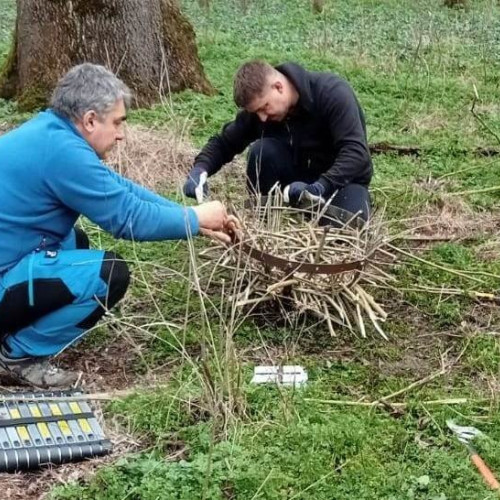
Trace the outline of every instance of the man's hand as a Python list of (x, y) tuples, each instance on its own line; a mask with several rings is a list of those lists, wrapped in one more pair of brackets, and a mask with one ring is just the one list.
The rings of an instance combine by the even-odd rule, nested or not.
[(240, 222), (237, 217), (233, 215), (229, 215), (226, 221), (225, 225), (225, 229), (228, 234), (231, 234), (238, 235), (238, 232), (241, 231), (241, 226)]
[(229, 245), (233, 241), (234, 236), (241, 227), (237, 218), (232, 215), (228, 215), (226, 210), (220, 201), (212, 201), (193, 207), (192, 208), (198, 216), (199, 225), (201, 234)]
[(208, 186), (207, 181), (208, 175), (206, 171), (203, 167), (195, 165), (190, 171), (184, 185), (183, 190), (185, 195), (192, 198), (195, 198), (198, 203), (202, 203), (204, 198), (208, 193)]
[(218, 201), (212, 201), (191, 207), (197, 215), (200, 228), (212, 230), (222, 230), (228, 218), (228, 215), (226, 209), (222, 203)]
[(283, 194), (284, 201), (291, 204), (293, 206), (297, 206), (301, 200), (306, 199), (313, 201), (322, 201), (325, 190), (324, 186), (320, 183), (316, 182), (309, 184), (297, 181), (285, 187)]

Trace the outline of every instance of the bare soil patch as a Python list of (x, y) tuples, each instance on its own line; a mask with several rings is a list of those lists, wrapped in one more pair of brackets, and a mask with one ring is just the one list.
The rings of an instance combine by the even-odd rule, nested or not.
[[(500, 226), (500, 211), (477, 212), (472, 209), (462, 198), (441, 193), (438, 199), (428, 203), (406, 223), (408, 236), (413, 236), (415, 240), (430, 241), (453, 241), (481, 239), (498, 233)], [(432, 185), (426, 185), (426, 190), (433, 189)], [(439, 185), (433, 187), (439, 189)]]

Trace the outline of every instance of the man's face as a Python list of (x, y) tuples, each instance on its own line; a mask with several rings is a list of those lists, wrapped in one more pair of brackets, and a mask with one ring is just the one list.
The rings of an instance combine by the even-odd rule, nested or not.
[(266, 86), (266, 88), (261, 95), (255, 98), (246, 108), (248, 112), (257, 114), (259, 118), (262, 122), (271, 121), (282, 121), (288, 114), (292, 105), (290, 97), (287, 93), (281, 81), (276, 81)]
[(87, 140), (91, 146), (96, 152), (101, 159), (105, 159), (106, 157), (114, 147), (116, 143), (124, 138), (124, 122), (126, 119), (126, 111), (124, 103), (122, 99), (118, 100), (110, 111), (103, 115), (99, 116), (92, 112), (88, 112), (84, 118), (85, 135)]

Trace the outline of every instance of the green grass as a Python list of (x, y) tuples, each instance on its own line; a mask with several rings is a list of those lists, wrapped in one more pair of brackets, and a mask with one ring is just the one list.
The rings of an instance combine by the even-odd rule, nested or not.
[[(200, 339), (206, 339), (206, 324), (200, 309), (200, 300), (187, 282), (168, 270), (190, 273), (186, 242), (133, 244), (115, 240), (87, 225), (93, 245), (118, 252), (131, 262), (134, 280), (123, 315), (134, 324), (141, 325), (156, 314), (183, 328), (166, 328), (161, 322), (138, 337), (144, 353), (133, 368), (138, 373), (172, 361), (167, 387), (155, 393), (142, 393), (110, 403), (105, 415), (121, 422), (144, 440), (147, 451), (126, 456), (100, 470), (89, 481), (58, 487), (51, 496), (58, 499), (136, 500), (171, 499), (336, 499), (437, 500), (493, 498), (468, 460), (466, 451), (446, 430), (446, 418), (480, 427), (489, 437), (478, 443), (480, 452), (493, 469), (500, 472), (500, 415), (487, 387), (497, 387), (500, 358), (496, 305), (478, 303), (467, 297), (451, 297), (408, 291), (399, 297), (388, 291), (374, 291), (390, 312), (385, 329), (391, 337), (388, 343), (377, 338), (333, 338), (321, 327), (302, 334), (281, 325), (261, 325), (247, 319), (233, 339), (242, 363), (241, 382), (245, 411), (222, 429), (220, 416), (207, 411), (196, 369), (202, 362)], [(396, 219), (419, 216), (425, 208), (442, 206), (450, 193), (500, 186), (499, 160), (474, 154), (477, 147), (499, 147), (500, 55), (497, 49), (500, 30), (500, 8), (491, 0), (471, 1), (468, 11), (444, 9), (441, 0), (422, 0), (410, 3), (393, 0), (327, 0), (323, 14), (315, 15), (304, 0), (259, 0), (232, 2), (213, 0), (208, 11), (201, 9), (197, 0), (183, 0), (182, 7), (196, 30), (199, 53), (206, 72), (219, 94), (209, 97), (188, 91), (172, 96), (172, 105), (132, 111), (131, 122), (159, 128), (187, 121), (193, 142), (199, 146), (233, 117), (232, 76), (243, 61), (260, 56), (274, 63), (292, 60), (318, 71), (333, 71), (350, 80), (365, 110), (370, 142), (383, 141), (422, 148), (419, 156), (376, 155), (373, 193), (376, 206), (386, 206), (395, 231), (399, 226)], [(482, 260), (481, 241), (439, 244), (423, 249), (420, 256), (441, 266), (480, 274), (481, 284), (414, 261), (400, 261), (394, 269), (400, 287), (430, 286), (496, 293), (499, 288), (500, 259)], [(297, 390), (250, 386), (253, 365), (267, 361), (269, 352), (274, 360), (305, 365), (310, 377), (307, 387)], [(409, 386), (412, 382), (438, 370), (444, 353), (451, 360), (466, 346), (463, 357), (450, 373), (394, 399), (408, 404), (403, 410), (325, 404), (316, 400), (371, 401)], [(15, 16), (15, 1), (0, 0), (0, 61), (7, 54)], [(458, 199), (475, 212), (498, 211), (500, 190), (488, 193), (458, 195)], [(209, 290), (215, 305), (208, 310), (217, 348), (223, 351), (224, 339), (217, 316), (220, 288)], [(15, 103), (0, 101), (0, 124), (12, 125), (27, 118), (17, 112)], [(469, 399), (464, 405), (428, 405), (425, 401), (461, 397)], [(108, 343), (110, 335), (98, 330), (82, 346)], [(474, 85), (480, 97), (475, 107), (487, 128), (472, 116)], [(180, 344), (191, 356), (192, 365), (179, 355)], [(214, 370), (214, 359), (208, 360), (208, 369)], [(164, 459), (178, 451), (177, 459)], [(205, 245), (196, 241), (197, 251)]]
[[(401, 286), (410, 288), (421, 287), (428, 287), (435, 288), (437, 284), (444, 289), (452, 289), (464, 291), (463, 296), (448, 296), (444, 293), (438, 300), (426, 292), (410, 291), (405, 294), (408, 300), (435, 317), (437, 322), (442, 325), (458, 325), (463, 318), (469, 300), (466, 296), (467, 292), (480, 292), (489, 293), (498, 288), (500, 281), (500, 261), (483, 261), (479, 252), (475, 252), (473, 248), (458, 244), (447, 243), (436, 246), (431, 250), (421, 256), (425, 259), (442, 267), (440, 268), (432, 267), (420, 262), (412, 261), (405, 264), (397, 271)], [(459, 272), (464, 271), (466, 274), (460, 276), (449, 272), (442, 268), (455, 270)], [(471, 282), (469, 278), (471, 272), (475, 281)]]
[(478, 334), (471, 339), (471, 345), (467, 352), (465, 362), (470, 368), (472, 373), (488, 374), (494, 376), (498, 376), (500, 368), (500, 343), (498, 338), (491, 332)]
[(0, 48), (2, 56), (5, 56), (8, 50), (9, 44), (12, 37), (12, 33), (16, 15), (15, 1), (9, 0), (0, 0), (0, 10), (2, 14), (0, 18)]
[[(143, 499), (166, 498), (173, 499), (280, 498), (350, 499), (451, 498), (475, 498), (493, 498), (468, 462), (465, 449), (452, 438), (444, 426), (446, 418), (457, 417), (455, 409), (426, 406), (415, 399), (407, 410), (395, 418), (384, 411), (353, 407), (348, 409), (317, 402), (318, 398), (353, 399), (337, 392), (341, 380), (352, 387), (354, 382), (361, 387), (368, 379), (367, 370), (346, 366), (334, 366), (329, 369), (314, 371), (315, 379), (306, 389), (295, 391), (285, 389), (280, 393), (271, 388), (247, 388), (247, 401), (253, 411), (246, 420), (233, 426), (226, 440), (212, 442), (213, 422), (205, 420), (195, 422), (191, 414), (165, 392), (157, 396), (139, 395), (112, 406), (114, 412), (125, 412), (135, 431), (148, 434), (156, 442), (157, 452), (128, 457), (100, 471), (88, 487), (73, 485), (54, 491), (54, 499), (120, 499), (128, 495)], [(500, 461), (495, 450), (500, 435), (493, 425), (488, 428), (489, 439), (479, 443), (480, 451), (493, 467), (500, 467)], [(183, 448), (185, 458), (179, 461), (164, 462), (163, 455)], [(465, 405), (458, 408), (465, 416), (485, 413), (479, 406)], [(439, 391), (434, 389), (427, 397), (436, 397)], [(178, 397), (181, 393), (172, 389), (172, 394)]]

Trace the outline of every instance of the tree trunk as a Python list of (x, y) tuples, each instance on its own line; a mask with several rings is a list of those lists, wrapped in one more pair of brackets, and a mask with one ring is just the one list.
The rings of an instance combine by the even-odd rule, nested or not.
[(0, 74), (0, 98), (17, 98), (21, 109), (30, 110), (45, 106), (58, 79), (72, 66), (84, 62), (91, 62), (105, 65), (113, 71), (133, 90), (136, 107), (148, 106), (160, 100), (164, 94), (189, 88), (206, 94), (215, 91), (206, 78), (198, 56), (193, 29), (181, 12), (175, 0), (17, 0), (17, 17), (13, 47)]

